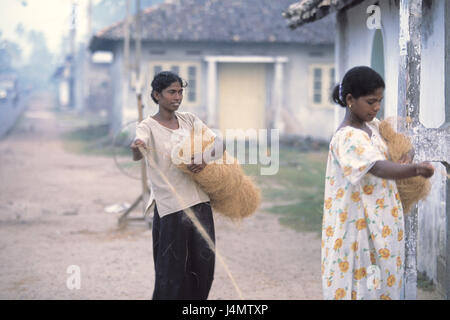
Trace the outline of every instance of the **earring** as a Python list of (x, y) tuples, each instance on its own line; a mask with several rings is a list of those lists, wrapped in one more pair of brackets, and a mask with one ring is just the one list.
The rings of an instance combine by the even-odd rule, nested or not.
[(352, 105), (347, 106), (349, 107), (350, 110), (352, 107)]

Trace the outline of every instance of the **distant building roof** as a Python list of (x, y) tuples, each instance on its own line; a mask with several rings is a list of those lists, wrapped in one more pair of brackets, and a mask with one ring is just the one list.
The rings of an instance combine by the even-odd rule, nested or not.
[[(142, 41), (169, 41), (218, 42), (270, 42), (320, 44), (334, 44), (335, 21), (334, 16), (296, 30), (290, 30), (282, 14), (294, 0), (172, 0), (144, 9), (141, 16), (142, 34)], [(123, 40), (124, 36), (123, 28), (124, 24), (123, 20), (96, 33), (91, 40), (90, 47), (92, 51), (105, 49), (110, 43)], [(134, 38), (136, 34), (136, 26), (133, 20), (130, 30), (130, 36)]]
[(323, 18), (333, 12), (349, 8), (356, 5), (360, 3), (365, 0), (302, 0), (295, 3), (291, 4), (287, 10), (282, 15), (289, 20), (289, 26), (291, 29), (295, 29), (308, 23), (316, 21)]

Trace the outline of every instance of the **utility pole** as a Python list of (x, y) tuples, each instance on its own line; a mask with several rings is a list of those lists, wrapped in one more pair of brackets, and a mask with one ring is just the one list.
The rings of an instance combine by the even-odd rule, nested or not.
[[(91, 53), (89, 52), (88, 45), (83, 45), (84, 53), (83, 51), (82, 60), (83, 65), (82, 74), (82, 83), (79, 85), (83, 88), (80, 96), (82, 101), (81, 102), (81, 110), (85, 111), (88, 106), (89, 102), (90, 92), (90, 75), (91, 57)], [(88, 0), (86, 15), (87, 13), (87, 34), (85, 38), (86, 44), (88, 44), (90, 39), (92, 35), (92, 0)]]
[(69, 56), (70, 54), (70, 64), (69, 69), (70, 67), (69, 78), (69, 107), (73, 109), (75, 106), (75, 75), (76, 67), (75, 69), (76, 51), (75, 45), (76, 35), (76, 8), (77, 4), (75, 0), (73, 0), (72, 5), (70, 21), (70, 34), (69, 39), (70, 51)]
[(121, 106), (116, 106), (120, 109), (112, 113), (113, 121), (112, 135), (116, 134), (117, 131), (121, 129), (122, 123), (122, 119), (124, 111), (127, 107), (128, 103), (129, 87), (129, 76), (130, 44), (130, 0), (126, 0), (126, 16), (124, 24), (124, 47), (123, 56), (122, 79), (122, 102)]
[[(142, 88), (140, 69), (141, 51), (141, 11), (140, 0), (136, 0), (136, 8), (137, 12), (135, 18), (135, 23), (136, 27), (135, 34), (135, 55), (136, 59), (134, 64), (136, 77), (135, 78), (135, 91), (137, 100), (138, 114), (138, 122), (143, 120)], [(150, 196), (147, 179), (145, 157), (143, 157), (141, 161), (141, 171), (142, 193), (119, 219), (119, 224), (123, 223), (131, 211), (142, 201), (143, 205), (144, 218), (145, 220), (145, 211), (148, 200)], [(124, 55), (127, 59), (125, 63), (128, 63), (129, 55), (129, 45), (130, 41), (129, 32), (129, 0), (127, 0), (127, 17), (125, 37), (125, 51)], [(126, 82), (128, 91), (128, 79), (129, 75), (127, 70), (126, 75), (127, 78)], [(134, 219), (128, 218), (128, 220), (139, 220), (143, 218)]]
[[(141, 30), (142, 32), (141, 23), (141, 11), (140, 0), (136, 0), (136, 8), (137, 12), (136, 17), (136, 55), (136, 86), (135, 84), (137, 101), (138, 113), (138, 120), (140, 123), (143, 119), (142, 89), (141, 75), (140, 73), (141, 53)], [(141, 161), (141, 176), (142, 180), (143, 204), (143, 209), (145, 213), (145, 209), (149, 195), (149, 191), (147, 179), (145, 157)]]
[[(141, 34), (142, 30), (141, 25), (141, 0), (136, 0), (136, 47), (136, 95), (138, 111), (138, 121), (141, 122), (144, 118), (143, 112), (142, 97), (142, 92), (141, 69)], [(149, 195), (145, 158), (142, 158), (141, 163), (142, 190), (142, 200), (144, 208), (143, 209), (145, 213), (145, 209)]]

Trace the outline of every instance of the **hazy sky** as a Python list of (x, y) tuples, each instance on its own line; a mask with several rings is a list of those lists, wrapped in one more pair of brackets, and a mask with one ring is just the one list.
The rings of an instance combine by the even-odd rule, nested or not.
[[(77, 15), (77, 39), (80, 40), (86, 35), (87, 26), (86, 11), (88, 0), (0, 0), (0, 30), (2, 33), (2, 37), (19, 43), (25, 51), (25, 56), (27, 52), (27, 44), (25, 41), (19, 42), (15, 31), (18, 24), (22, 23), (26, 31), (34, 30), (41, 31), (45, 34), (49, 49), (54, 53), (60, 51), (62, 38), (69, 33), (71, 10), (73, 1), (78, 4)], [(96, 3), (100, 0), (94, 0), (93, 3)]]

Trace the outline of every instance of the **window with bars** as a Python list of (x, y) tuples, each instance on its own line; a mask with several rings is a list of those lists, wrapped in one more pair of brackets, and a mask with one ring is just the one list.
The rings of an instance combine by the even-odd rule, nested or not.
[(188, 90), (188, 100), (191, 102), (196, 101), (196, 97), (197, 93), (196, 90), (197, 72), (197, 68), (194, 66), (189, 66), (188, 69), (188, 85), (189, 83)]
[(332, 91), (334, 86), (335, 70), (333, 65), (324, 64), (322, 65), (316, 64), (310, 66), (309, 83), (309, 98), (310, 104), (314, 107), (320, 107), (331, 108), (333, 104), (331, 97)]
[(162, 71), (170, 71), (176, 73), (188, 83), (188, 85), (185, 89), (184, 100), (183, 104), (190, 106), (196, 106), (202, 101), (199, 101), (200, 98), (198, 88), (199, 84), (200, 70), (200, 62), (194, 61), (152, 61), (150, 64), (150, 78), (152, 79), (158, 73)]
[(333, 103), (332, 94), (333, 88), (334, 90), (335, 82), (335, 69), (336, 68), (332, 67), (329, 72), (330, 72), (329, 83), (329, 87), (328, 101), (331, 103)]
[(316, 104), (321, 104), (322, 102), (322, 69), (318, 68), (314, 68), (313, 90), (313, 102)]

